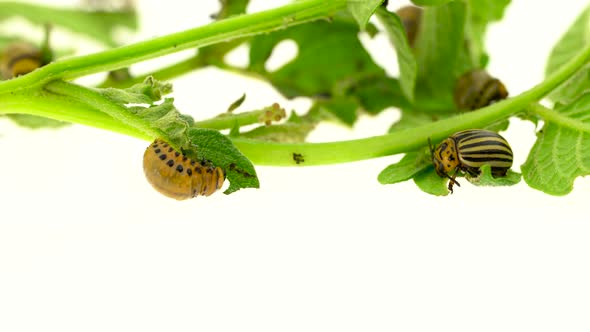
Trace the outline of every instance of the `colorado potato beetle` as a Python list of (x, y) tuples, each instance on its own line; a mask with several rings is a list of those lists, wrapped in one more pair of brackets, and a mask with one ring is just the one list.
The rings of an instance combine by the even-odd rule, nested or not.
[(396, 11), (396, 13), (400, 18), (405, 30), (408, 41), (411, 47), (413, 47), (419, 28), (423, 10), (419, 7), (413, 6), (404, 6)]
[(145, 175), (149, 183), (158, 191), (164, 195), (179, 200), (183, 200), (199, 196), (209, 196), (221, 188), (225, 179), (225, 173), (222, 168), (213, 166), (210, 162), (204, 161), (196, 161), (188, 158), (173, 148), (167, 143), (161, 139), (157, 139), (145, 150), (143, 161), (143, 166)]
[(501, 81), (491, 76), (484, 69), (478, 69), (469, 71), (460, 76), (456, 83), (454, 91), (454, 98), (455, 104), (459, 110), (474, 110), (484, 107), (508, 97), (508, 91)]
[[(481, 166), (486, 165), (490, 165), (493, 176), (505, 176), (512, 165), (513, 161), (513, 154), (511, 148), (506, 140), (497, 133), (492, 131), (479, 129), (472, 129), (458, 132), (457, 132), (441, 142), (435, 149), (429, 141), (432, 160), (435, 170), (439, 176), (448, 178), (450, 181), (447, 189), (452, 193), (454, 184), (460, 185), (455, 179), (459, 171), (467, 174), (473, 176), (479, 175)], [(453, 175), (448, 175), (453, 171)]]

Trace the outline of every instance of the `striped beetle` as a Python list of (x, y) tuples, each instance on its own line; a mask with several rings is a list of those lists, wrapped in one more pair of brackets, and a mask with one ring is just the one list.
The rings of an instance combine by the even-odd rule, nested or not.
[(423, 10), (419, 7), (409, 5), (399, 8), (396, 12), (401, 21), (403, 25), (409, 45), (413, 48), (416, 38), (420, 24)]
[(455, 104), (459, 110), (475, 110), (507, 98), (508, 96), (508, 91), (502, 82), (496, 78), (492, 77), (488, 72), (482, 69), (476, 69), (465, 73), (458, 78), (454, 90), (454, 100)]
[[(478, 176), (480, 172), (480, 167), (484, 165), (491, 165), (492, 176), (505, 176), (508, 170), (512, 166), (513, 160), (513, 153), (507, 141), (501, 136), (495, 132), (481, 129), (471, 129), (458, 132), (445, 139), (434, 149), (429, 138), (429, 145), (433, 164), (438, 175), (450, 179), (448, 189), (452, 193), (454, 184), (461, 186), (455, 179), (459, 171), (467, 174), (471, 176)], [(448, 174), (454, 172), (452, 176)]]

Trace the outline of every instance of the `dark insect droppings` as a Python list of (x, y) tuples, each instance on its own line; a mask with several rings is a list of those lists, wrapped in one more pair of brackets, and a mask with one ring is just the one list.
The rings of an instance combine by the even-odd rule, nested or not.
[(171, 167), (174, 165), (174, 162), (171, 158), (170, 160), (168, 160), (167, 164), (170, 168)]

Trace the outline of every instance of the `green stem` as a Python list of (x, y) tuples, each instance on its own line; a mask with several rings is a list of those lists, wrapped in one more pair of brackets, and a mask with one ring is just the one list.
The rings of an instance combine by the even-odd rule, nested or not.
[(100, 72), (113, 70), (129, 66), (134, 63), (191, 48), (202, 47), (239, 38), (273, 31), (296, 25), (312, 20), (328, 17), (338, 11), (346, 8), (347, 0), (304, 0), (266, 11), (251, 14), (232, 17), (196, 28), (117, 48), (89, 55), (66, 59), (52, 63), (26, 75), (8, 81), (0, 82), (0, 93), (41, 85), (57, 79), (70, 79)]
[(585, 123), (580, 121), (566, 116), (554, 110), (548, 108), (542, 105), (537, 103), (532, 103), (527, 109), (528, 112), (536, 114), (542, 118), (546, 122), (550, 122), (560, 126), (575, 130), (583, 132), (590, 133), (590, 124)]
[(48, 92), (35, 90), (34, 92), (30, 93), (6, 94), (0, 95), (0, 114), (30, 114), (62, 121), (80, 124), (120, 133), (126, 135), (150, 141), (151, 137), (138, 130), (112, 118), (108, 114), (98, 111), (88, 104), (74, 100), (70, 98), (53, 94)]
[(94, 90), (59, 80), (50, 83), (45, 86), (46, 90), (55, 94), (70, 98), (79, 102), (91, 105), (97, 110), (109, 116), (115, 120), (129, 127), (134, 128), (146, 136), (152, 139), (159, 137), (163, 137), (161, 131), (153, 128), (150, 123), (132, 113), (125, 107), (110, 100)]
[(252, 124), (260, 123), (265, 121), (261, 117), (267, 112), (267, 108), (264, 109), (252, 111), (233, 114), (231, 113), (226, 113), (216, 117), (202, 121), (198, 121), (194, 123), (194, 127), (220, 130), (227, 129), (231, 129), (236, 126), (240, 127)]

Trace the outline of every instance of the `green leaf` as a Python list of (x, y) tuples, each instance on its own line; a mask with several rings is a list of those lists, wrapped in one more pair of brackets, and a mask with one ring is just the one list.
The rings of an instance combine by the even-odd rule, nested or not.
[(170, 98), (166, 98), (163, 103), (156, 105), (152, 105), (148, 107), (142, 107), (138, 106), (128, 108), (132, 113), (149, 122), (151, 127), (160, 131), (162, 135), (160, 136), (168, 142), (172, 143), (179, 147), (183, 148), (187, 147), (189, 142), (187, 136), (187, 131), (190, 125), (186, 115), (182, 115), (175, 107), (173, 103), (174, 99)]
[(219, 0), (221, 7), (219, 12), (210, 16), (217, 20), (221, 20), (232, 16), (239, 15), (245, 13), (249, 2), (249, 0)]
[(572, 191), (575, 178), (590, 174), (590, 94), (584, 94), (572, 104), (555, 109), (566, 119), (553, 122), (547, 119), (543, 128), (538, 134), (537, 140), (530, 152), (527, 160), (521, 167), (525, 182), (532, 187), (552, 195), (565, 195)]
[(121, 104), (152, 104), (162, 99), (163, 96), (172, 92), (172, 84), (155, 80), (152, 76), (145, 78), (144, 82), (136, 84), (131, 87), (124, 89), (111, 88), (99, 89), (100, 93), (114, 101)]
[[(549, 57), (545, 73), (547, 77), (556, 71), (568, 61), (572, 59), (581, 49), (590, 43), (590, 7), (587, 7), (579, 16), (554, 47)], [(552, 92), (549, 96), (554, 102), (570, 103), (590, 88), (590, 67), (586, 66), (577, 73), (564, 84)]]
[(228, 113), (232, 112), (239, 107), (240, 107), (245, 100), (246, 98), (246, 94), (244, 93), (240, 98), (235, 101), (228, 107), (227, 111)]
[(392, 184), (402, 182), (410, 179), (426, 169), (430, 165), (424, 152), (420, 151), (418, 152), (411, 152), (406, 154), (398, 163), (390, 165), (383, 170), (378, 176), (378, 181), (382, 184)]
[(446, 196), (450, 193), (447, 187), (448, 183), (448, 179), (440, 177), (435, 171), (433, 166), (429, 165), (428, 167), (414, 177), (414, 181), (417, 186), (423, 191), (432, 195), (441, 196)]
[(33, 23), (43, 25), (49, 22), (54, 26), (60, 26), (76, 33), (85, 35), (111, 47), (117, 46), (118, 44), (114, 37), (116, 29), (123, 27), (134, 30), (138, 28), (138, 21), (135, 11), (107, 12), (103, 11), (97, 12), (92, 12), (85, 10), (65, 9), (49, 7), (39, 5), (16, 2), (0, 2), (0, 21), (16, 16), (24, 18)]
[(69, 125), (69, 123), (55, 120), (38, 116), (26, 114), (6, 114), (6, 117), (10, 119), (19, 125), (30, 129), (53, 128), (60, 128)]
[(391, 42), (396, 50), (400, 75), (399, 81), (404, 94), (411, 103), (414, 99), (414, 89), (416, 84), (417, 68), (417, 64), (407, 39), (403, 25), (399, 17), (395, 14), (388, 11), (384, 8), (379, 8), (377, 11), (377, 16), (384, 26)]
[(226, 177), (230, 182), (230, 187), (223, 193), (230, 194), (240, 189), (247, 188), (259, 188), (259, 183), (254, 166), (233, 144), (230, 139), (216, 130), (199, 128), (190, 128), (188, 131), (188, 137), (190, 141), (190, 148), (183, 150), (183, 154), (197, 160), (210, 160), (214, 166), (221, 167), (225, 171)]
[(364, 29), (368, 22), (370, 18), (376, 10), (383, 2), (385, 0), (348, 0), (348, 8), (352, 15), (358, 23), (361, 29)]
[(422, 22), (415, 46), (416, 57), (418, 66), (417, 91), (421, 98), (434, 99), (444, 104), (453, 105), (453, 92), (457, 76), (464, 70), (465, 64), (458, 61), (462, 52), (464, 52), (464, 30), (466, 15), (466, 8), (464, 3), (460, 1), (453, 1), (441, 6), (426, 7), (422, 16)]
[(475, 185), (480, 186), (509, 186), (514, 185), (520, 182), (521, 178), (521, 174), (513, 171), (509, 170), (506, 176), (498, 177), (494, 177), (491, 173), (491, 165), (484, 165), (480, 168), (481, 174), (477, 177), (467, 177), (468, 181)]
[(469, 50), (470, 56), (473, 66), (480, 68), (485, 68), (487, 63), (488, 57), (485, 48), (485, 35), (488, 24), (502, 19), (505, 10), (510, 3), (510, 0), (496, 0), (492, 1), (486, 0), (464, 0), (467, 4), (468, 13), (465, 30), (465, 34), (469, 44)]
[(324, 100), (317, 100), (312, 106), (310, 113), (325, 113), (320, 115), (321, 117), (326, 118), (325, 114), (331, 115), (343, 123), (351, 127), (357, 119), (357, 115), (358, 103), (353, 98), (349, 97), (337, 97), (332, 99)]
[(436, 6), (443, 5), (454, 0), (412, 0), (413, 3), (418, 6)]
[[(256, 72), (266, 78), (284, 95), (288, 98), (303, 96), (332, 95), (335, 89), (339, 90), (343, 86), (353, 86), (361, 79), (370, 75), (379, 76), (385, 76), (385, 71), (374, 63), (371, 57), (363, 47), (358, 38), (359, 28), (354, 23), (336, 16), (332, 22), (318, 21), (275, 32), (267, 35), (256, 36), (251, 41), (249, 70)], [(272, 73), (265, 70), (265, 64), (271, 55), (275, 46), (285, 40), (292, 40), (298, 45), (298, 54), (293, 60)]]
[(369, 75), (358, 80), (346, 88), (342, 95), (353, 96), (358, 100), (361, 107), (367, 112), (371, 114), (376, 114), (389, 107), (405, 108), (409, 108), (411, 104), (402, 93), (399, 81), (395, 79), (381, 75)]

